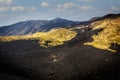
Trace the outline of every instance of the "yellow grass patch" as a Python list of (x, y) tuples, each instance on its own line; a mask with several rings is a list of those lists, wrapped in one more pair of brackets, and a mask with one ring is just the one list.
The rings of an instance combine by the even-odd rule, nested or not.
[(68, 41), (75, 37), (77, 34), (76, 32), (69, 29), (61, 28), (57, 29), (52, 29), (51, 31), (45, 32), (37, 32), (33, 34), (26, 35), (20, 36), (0, 36), (0, 40), (3, 42), (5, 42), (17, 40), (28, 40), (32, 39), (39, 40), (40, 46), (45, 47), (55, 46), (64, 44), (65, 41)]
[(115, 50), (111, 49), (110, 50), (111, 43), (118, 43), (116, 44), (120, 45), (120, 18), (116, 18), (114, 19), (107, 19), (100, 21), (99, 21), (92, 23), (93, 30), (101, 28), (103, 28), (103, 31), (99, 32), (98, 35), (94, 35), (92, 36), (93, 40), (93, 42), (87, 42), (83, 44), (85, 45), (90, 45), (100, 49), (108, 50), (113, 52), (117, 52)]

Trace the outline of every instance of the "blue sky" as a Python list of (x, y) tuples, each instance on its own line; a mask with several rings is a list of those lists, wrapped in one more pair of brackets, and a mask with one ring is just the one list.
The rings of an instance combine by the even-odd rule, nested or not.
[(81, 21), (88, 20), (93, 17), (100, 16), (102, 16), (106, 14), (113, 13), (120, 13), (120, 0), (0, 0), (0, 26), (7, 25), (22, 21), (31, 20), (48, 20), (53, 19), (59, 17), (71, 20), (77, 21)]

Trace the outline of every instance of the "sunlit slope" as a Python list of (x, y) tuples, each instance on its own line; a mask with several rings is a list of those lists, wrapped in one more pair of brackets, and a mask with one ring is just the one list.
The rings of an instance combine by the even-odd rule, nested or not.
[(91, 37), (93, 38), (93, 42), (88, 42), (84, 44), (86, 45), (90, 45), (100, 49), (108, 50), (113, 52), (117, 52), (116, 51), (110, 48), (111, 44), (116, 44), (120, 45), (120, 17), (115, 17), (117, 18), (109, 18), (99, 21), (93, 22), (91, 25), (93, 29), (94, 30), (102, 28), (103, 30), (99, 32), (97, 33), (99, 34), (95, 34)]
[(61, 28), (57, 29), (52, 29), (51, 31), (45, 32), (37, 32), (33, 34), (26, 35), (22, 36), (0, 36), (0, 40), (3, 42), (5, 42), (17, 40), (28, 40), (32, 39), (35, 40), (39, 40), (40, 46), (44, 47), (48, 47), (60, 45), (64, 44), (65, 41), (68, 41), (75, 37), (77, 34), (76, 32), (69, 29)]

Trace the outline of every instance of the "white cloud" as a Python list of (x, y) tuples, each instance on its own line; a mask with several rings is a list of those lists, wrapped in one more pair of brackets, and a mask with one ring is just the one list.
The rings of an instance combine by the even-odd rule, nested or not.
[(5, 12), (9, 10), (11, 8), (7, 7), (0, 7), (0, 12)]
[(86, 2), (95, 1), (97, 0), (79, 0), (77, 1)]
[(9, 7), (5, 6), (6, 7), (0, 7), (0, 12), (5, 12), (10, 11), (15, 12), (28, 11), (35, 11), (35, 7), (31, 7), (19, 6), (13, 6)]
[(116, 11), (120, 10), (120, 8), (113, 6), (112, 5), (111, 10)]
[(69, 2), (64, 4), (60, 4), (59, 3), (58, 8), (64, 8), (65, 9), (70, 8), (75, 6), (77, 5), (71, 2)]
[(35, 7), (31, 7), (19, 6), (13, 6), (12, 8), (11, 6), (11, 11), (15, 12), (22, 11), (31, 11), (29, 12), (34, 11), (37, 9)]
[(9, 5), (13, 3), (13, 0), (0, 0), (0, 4), (3, 5)]
[(42, 2), (41, 5), (41, 7), (47, 7), (51, 5), (47, 2)]
[(32, 12), (36, 10), (36, 9), (33, 5), (28, 11)]
[(19, 10), (19, 12), (23, 11), (32, 12), (30, 11), (35, 11), (36, 9), (36, 8), (32, 6), (33, 7), (20, 6), (11, 6), (12, 3), (13, 5), (13, 0), (0, 0), (0, 12), (8, 12), (6, 11), (18, 12)]
[(13, 0), (5, 0), (6, 2), (6, 4), (12, 4), (13, 2)]
[(81, 6), (72, 2), (67, 2), (69, 3), (59, 4), (57, 7), (57, 11), (56, 9), (57, 12), (64, 11), (68, 9), (73, 9), (74, 11), (74, 9), (86, 11), (92, 10), (95, 9), (91, 6)]
[(70, 14), (75, 14), (77, 12), (73, 11), (69, 11)]
[(4, 18), (8, 16), (4, 14), (0, 14), (0, 18)]
[(93, 7), (91, 6), (78, 6), (80, 10), (88, 11), (89, 10), (93, 10)]
[(19, 11), (23, 11), (27, 8), (26, 7), (20, 6), (13, 6), (12, 8), (11, 6), (11, 11), (15, 11), (13, 12)]

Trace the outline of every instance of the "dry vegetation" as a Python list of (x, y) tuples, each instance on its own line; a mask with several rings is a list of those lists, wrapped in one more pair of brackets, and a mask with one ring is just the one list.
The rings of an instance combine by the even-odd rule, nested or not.
[(76, 32), (69, 29), (61, 28), (57, 29), (52, 29), (51, 31), (47, 32), (37, 32), (33, 34), (21, 36), (0, 36), (0, 40), (3, 42), (5, 42), (17, 40), (28, 40), (32, 39), (39, 40), (40, 46), (44, 47), (48, 47), (60, 45), (64, 44), (64, 42), (70, 40), (76, 36), (78, 34)]
[(96, 35), (94, 35), (92, 36), (93, 40), (93, 42), (89, 42), (83, 44), (87, 45), (90, 45), (100, 49), (108, 50), (113, 52), (117, 52), (115, 50), (111, 49), (110, 48), (111, 44), (114, 43), (112, 44), (116, 44), (120, 45), (120, 17), (113, 19), (111, 18), (100, 21), (93, 22), (91, 25), (92, 25), (93, 29), (93, 30), (103, 28), (103, 30)]

